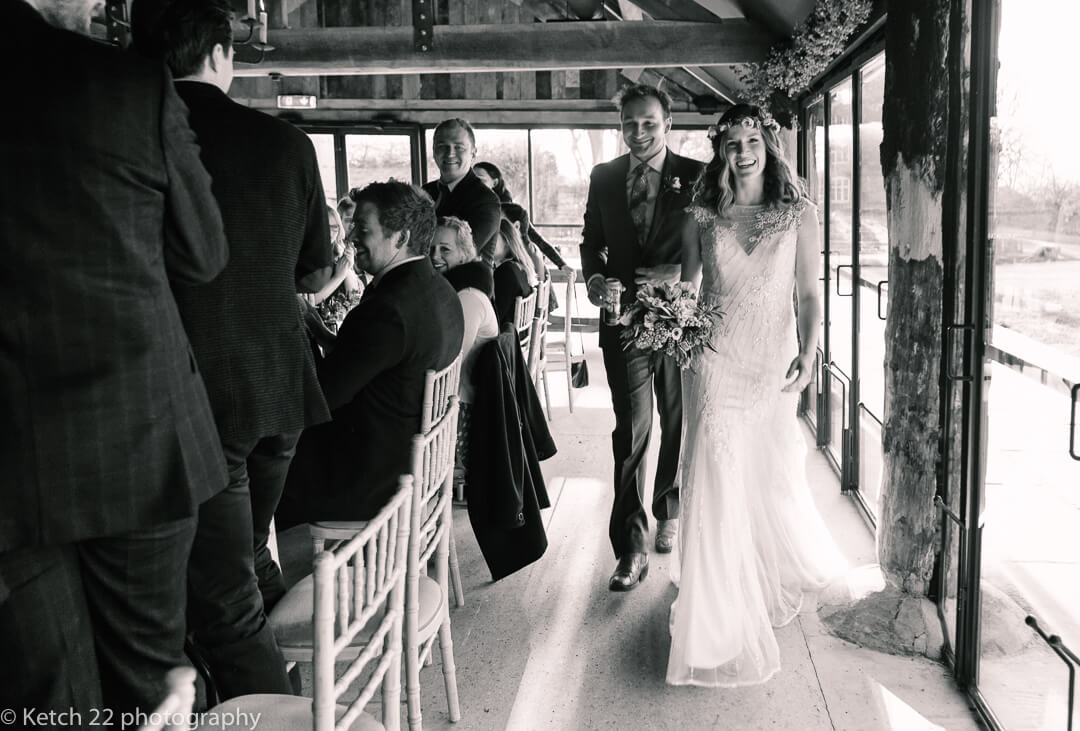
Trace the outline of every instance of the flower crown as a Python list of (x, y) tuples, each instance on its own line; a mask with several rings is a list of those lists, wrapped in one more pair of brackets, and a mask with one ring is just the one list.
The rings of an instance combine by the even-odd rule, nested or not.
[(710, 140), (717, 138), (729, 129), (735, 126), (741, 126), (748, 129), (760, 128), (769, 129), (775, 133), (779, 132), (780, 126), (767, 111), (761, 111), (759, 116), (745, 116), (734, 119), (724, 123), (720, 123), (710, 126), (707, 133)]

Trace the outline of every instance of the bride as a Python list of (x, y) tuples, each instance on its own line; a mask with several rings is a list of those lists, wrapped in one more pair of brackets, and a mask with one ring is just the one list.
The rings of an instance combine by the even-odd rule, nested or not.
[[(683, 373), (684, 433), (682, 471), (682, 530), (672, 576), (680, 591), (670, 613), (671, 644), (667, 683), (731, 687), (764, 682), (779, 670), (779, 652), (773, 629), (793, 620), (811, 594), (844, 569), (845, 563), (814, 506), (805, 475), (806, 448), (796, 413), (798, 395), (811, 379), (821, 310), (817, 287), (819, 260), (817, 211), (783, 156), (775, 122), (756, 107), (736, 104), (710, 130), (714, 156), (695, 186), (693, 204), (683, 230), (682, 280), (700, 284), (699, 298), (723, 311), (711, 343)], [(793, 306), (793, 292), (797, 294), (798, 324)]]

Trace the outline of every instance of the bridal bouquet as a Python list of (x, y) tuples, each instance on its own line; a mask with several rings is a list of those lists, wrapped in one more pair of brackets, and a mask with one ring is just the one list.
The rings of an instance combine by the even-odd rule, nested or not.
[(710, 342), (715, 324), (723, 314), (717, 307), (699, 304), (695, 286), (688, 282), (669, 283), (657, 282), (641, 285), (637, 291), (636, 300), (625, 310), (619, 321), (624, 327), (622, 334), (625, 349), (633, 347), (672, 357), (680, 368), (686, 368), (695, 354), (705, 347), (711, 348)]

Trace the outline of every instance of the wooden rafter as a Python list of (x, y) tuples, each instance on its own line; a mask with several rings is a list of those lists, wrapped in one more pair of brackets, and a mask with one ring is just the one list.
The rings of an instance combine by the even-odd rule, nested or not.
[(287, 75), (352, 75), (616, 68), (639, 66), (675, 66), (743, 63), (762, 60), (770, 43), (758, 26), (741, 20), (718, 23), (659, 21), (636, 22), (595, 22), (436, 26), (432, 50), (424, 53), (413, 50), (412, 27), (311, 28), (269, 31), (269, 43), (276, 49), (254, 65), (237, 58), (236, 76), (259, 76), (272, 73)]

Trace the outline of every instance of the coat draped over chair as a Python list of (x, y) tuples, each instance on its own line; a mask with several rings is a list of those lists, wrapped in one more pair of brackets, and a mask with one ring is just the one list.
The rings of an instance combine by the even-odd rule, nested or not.
[(556, 448), (514, 332), (505, 329), (499, 337), (485, 344), (477, 357), (473, 374), (477, 386), (473, 405), (469, 461), (470, 467), (466, 493), (470, 521), (493, 580), (497, 581), (540, 558), (548, 546), (540, 510), (551, 506), (539, 462), (554, 455)]

